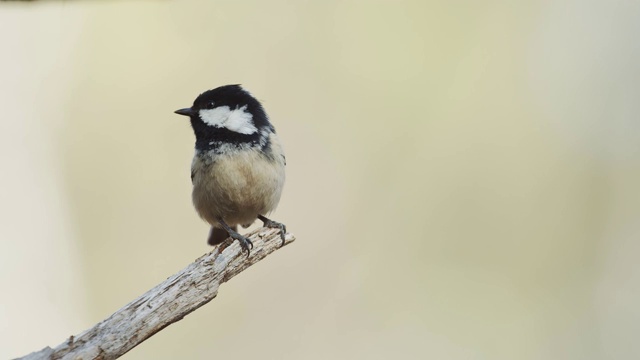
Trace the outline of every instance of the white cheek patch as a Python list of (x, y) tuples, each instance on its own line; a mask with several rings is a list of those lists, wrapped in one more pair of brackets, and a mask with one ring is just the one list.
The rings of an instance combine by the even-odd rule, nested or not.
[(224, 106), (211, 109), (204, 109), (199, 111), (199, 116), (203, 122), (210, 126), (217, 127), (224, 127), (224, 123), (229, 116), (230, 110), (229, 106)]
[(253, 123), (252, 118), (252, 114), (246, 112), (247, 105), (246, 105), (238, 109), (231, 111), (225, 123), (225, 127), (230, 130), (236, 132), (244, 134), (252, 134), (258, 131)]
[(199, 111), (199, 115), (203, 122), (210, 126), (221, 128), (225, 128), (231, 131), (247, 135), (256, 133), (257, 129), (253, 123), (251, 114), (245, 111), (247, 107), (245, 104), (245, 106), (231, 110), (229, 106), (222, 106), (211, 109), (204, 109)]

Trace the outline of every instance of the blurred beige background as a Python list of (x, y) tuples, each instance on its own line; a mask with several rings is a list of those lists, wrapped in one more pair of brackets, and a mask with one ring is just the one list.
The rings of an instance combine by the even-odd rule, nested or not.
[(280, 207), (272, 217), (287, 224), (299, 240), (223, 286), (217, 299), (126, 354), (125, 359), (329, 359), (631, 359), (640, 357), (640, 268), (637, 264), (640, 253), (640, 66), (640, 1), (331, 1), (68, 1), (0, 2), (0, 163), (0, 358), (19, 356), (63, 340), (93, 325), (210, 249), (205, 244), (207, 228), (191, 208), (189, 170), (194, 138), (188, 123), (172, 111), (188, 105), (200, 92), (223, 84), (242, 83), (263, 101), (286, 146), (288, 181)]

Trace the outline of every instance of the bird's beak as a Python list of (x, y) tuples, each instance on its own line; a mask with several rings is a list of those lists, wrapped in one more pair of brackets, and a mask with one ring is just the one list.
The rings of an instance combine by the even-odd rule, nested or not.
[(191, 116), (195, 113), (194, 112), (191, 108), (184, 108), (182, 109), (176, 110), (175, 113), (181, 115), (187, 116)]

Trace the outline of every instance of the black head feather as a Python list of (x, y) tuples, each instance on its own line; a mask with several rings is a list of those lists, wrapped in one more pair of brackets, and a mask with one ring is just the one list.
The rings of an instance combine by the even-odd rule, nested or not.
[[(210, 150), (219, 148), (223, 145), (249, 146), (268, 146), (266, 137), (275, 131), (268, 119), (266, 112), (258, 100), (239, 85), (226, 85), (204, 92), (198, 96), (190, 109), (179, 110), (178, 114), (189, 115), (192, 127), (196, 137), (196, 150)], [(248, 134), (237, 132), (224, 127), (217, 127), (207, 123), (200, 116), (202, 110), (210, 110), (227, 106), (229, 110), (240, 110), (251, 115), (251, 122), (256, 131)]]

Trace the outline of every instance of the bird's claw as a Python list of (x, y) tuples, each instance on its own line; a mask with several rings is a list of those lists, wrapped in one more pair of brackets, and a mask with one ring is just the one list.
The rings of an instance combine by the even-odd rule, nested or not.
[(282, 245), (281, 243), (282, 247), (285, 243), (286, 226), (284, 224), (268, 219), (264, 218), (267, 220), (263, 220), (264, 224), (263, 226), (268, 228), (272, 228), (279, 229), (280, 231), (280, 236), (282, 240)]
[(245, 237), (237, 233), (231, 233), (233, 234), (229, 234), (231, 238), (238, 241), (243, 250), (247, 251), (247, 256), (248, 258), (250, 254), (250, 250), (253, 249), (253, 245), (252, 241)]

